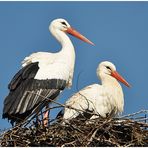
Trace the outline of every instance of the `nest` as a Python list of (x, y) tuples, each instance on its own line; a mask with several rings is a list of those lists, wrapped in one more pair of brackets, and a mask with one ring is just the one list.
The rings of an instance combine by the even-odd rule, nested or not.
[[(33, 121), (29, 121), (26, 126), (25, 124), (14, 127), (13, 128), (3, 132), (0, 137), (1, 140), (0, 143), (1, 146), (21, 146), (25, 147), (30, 146), (55, 146), (62, 147), (60, 146), (71, 147), (76, 147), (81, 146), (85, 147), (87, 146), (91, 147), (106, 146), (148, 146), (148, 123), (146, 122), (148, 119), (146, 116), (148, 112), (146, 109), (146, 111), (142, 111), (122, 117), (118, 118), (108, 118), (104, 119), (100, 118), (92, 120), (84, 119), (85, 118), (75, 119), (72, 120), (68, 123), (64, 124), (60, 119), (56, 119), (47, 127), (43, 127), (41, 124), (37, 126)], [(146, 114), (142, 117), (138, 117), (136, 116), (142, 113)]]

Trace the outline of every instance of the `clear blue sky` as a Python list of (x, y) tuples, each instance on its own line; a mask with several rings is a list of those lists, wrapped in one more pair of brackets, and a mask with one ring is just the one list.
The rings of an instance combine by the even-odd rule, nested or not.
[[(76, 61), (75, 70), (72, 88), (63, 92), (59, 99), (59, 102), (64, 103), (67, 98), (77, 91), (77, 81), (79, 73), (82, 72), (78, 82), (78, 88), (80, 89), (87, 85), (100, 82), (96, 75), (96, 68), (101, 61), (108, 60), (112, 62), (116, 65), (118, 72), (133, 86), (130, 89), (121, 84), (125, 95), (125, 105), (123, 114), (132, 113), (144, 109), (148, 109), (148, 90), (147, 86), (148, 82), (148, 8), (148, 2), (0, 2), (0, 52), (1, 50), (0, 59), (1, 66), (0, 77), (0, 117), (2, 113), (3, 101), (8, 92), (7, 86), (14, 75), (21, 67), (21, 61), (27, 56), (34, 52), (43, 51), (48, 51), (53, 52), (57, 51), (61, 48), (59, 44), (52, 36), (48, 30), (48, 27), (51, 21), (56, 18), (64, 18), (75, 28), (95, 43), (96, 46), (92, 46), (70, 36), (76, 50)], [(0, 129), (10, 127), (10, 124), (6, 120), (0, 119)]]

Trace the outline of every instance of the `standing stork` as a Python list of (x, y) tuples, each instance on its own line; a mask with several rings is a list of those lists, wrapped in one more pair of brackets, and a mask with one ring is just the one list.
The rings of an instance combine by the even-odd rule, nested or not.
[(120, 76), (116, 69), (115, 65), (110, 62), (106, 61), (100, 63), (97, 69), (97, 76), (100, 77), (102, 85), (97, 84), (93, 84), (86, 87), (81, 90), (72, 96), (65, 104), (67, 107), (64, 108), (64, 111), (61, 111), (58, 115), (58, 117), (61, 116), (62, 112), (63, 112), (63, 118), (65, 122), (70, 120), (79, 116), (87, 116), (86, 111), (88, 111), (92, 112), (96, 115), (91, 116), (91, 119), (98, 117), (99, 114), (101, 117), (105, 117), (108, 115), (115, 116), (123, 111), (124, 103), (124, 97), (122, 89), (118, 81), (122, 82), (124, 84), (128, 87), (130, 87), (130, 86), (122, 76)]
[[(41, 52), (34, 53), (24, 59), (22, 63), (22, 69), (18, 71), (18, 72), (13, 78), (8, 86), (10, 91), (7, 97), (5, 98), (4, 103), (3, 114), (3, 118), (8, 118), (8, 120), (11, 120), (11, 124), (22, 122), (25, 119), (31, 114), (37, 113), (44, 107), (48, 105), (50, 101), (44, 98), (55, 99), (59, 94), (65, 87), (69, 88), (72, 84), (75, 60), (75, 51), (72, 43), (66, 33), (70, 34), (89, 44), (94, 44), (71, 27), (67, 21), (63, 19), (55, 19), (50, 23), (49, 29), (52, 34), (62, 45), (62, 49), (57, 53)], [(46, 111), (44, 118), (48, 116)]]

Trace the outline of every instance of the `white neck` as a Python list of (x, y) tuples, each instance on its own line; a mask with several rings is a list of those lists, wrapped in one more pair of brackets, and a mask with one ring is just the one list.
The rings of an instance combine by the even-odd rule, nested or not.
[(121, 87), (119, 83), (116, 79), (111, 76), (107, 74), (103, 75), (103, 73), (100, 77), (102, 84), (103, 85), (110, 87), (115, 87), (113, 88), (117, 87)]
[(121, 85), (119, 83), (116, 79), (111, 76), (106, 74), (102, 74), (101, 76), (100, 74), (101, 83), (102, 81), (102, 86), (105, 87), (109, 94), (110, 95), (112, 96), (113, 101), (112, 101), (117, 108), (118, 111), (116, 112), (121, 112), (123, 111), (124, 101), (124, 97)]
[(67, 35), (66, 34), (66, 33), (57, 29), (55, 29), (51, 27), (50, 30), (53, 36), (59, 41), (62, 46), (62, 48), (60, 52), (56, 53), (57, 57), (57, 61), (63, 62), (66, 63), (67, 70), (70, 72), (66, 74), (70, 75), (67, 77), (69, 77), (68, 80), (68, 85), (66, 86), (70, 87), (72, 84), (73, 75), (75, 62), (75, 52), (74, 47), (71, 41)]
[(73, 45), (70, 39), (66, 34), (65, 32), (61, 31), (58, 29), (52, 28), (51, 26), (50, 30), (53, 36), (59, 41), (62, 46), (62, 50), (60, 51), (65, 50), (74, 50), (74, 49)]

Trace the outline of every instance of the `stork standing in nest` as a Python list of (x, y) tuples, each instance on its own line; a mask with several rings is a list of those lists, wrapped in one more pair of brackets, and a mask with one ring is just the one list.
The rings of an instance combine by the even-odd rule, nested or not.
[(127, 87), (131, 87), (130, 86), (126, 80), (116, 71), (116, 69), (115, 65), (110, 62), (106, 61), (100, 63), (97, 69), (97, 75), (101, 80), (102, 85), (98, 84), (93, 84), (86, 87), (81, 90), (68, 99), (65, 104), (67, 106), (57, 115), (60, 116), (63, 114), (63, 119), (65, 122), (77, 117), (88, 115), (85, 111), (89, 111), (95, 114), (97, 114), (92, 116), (89, 118), (93, 119), (99, 116), (103, 117), (107, 117), (107, 115), (115, 116), (120, 113), (123, 112), (124, 102), (124, 97), (121, 85), (117, 82), (119, 81), (126, 85)]
[[(62, 46), (62, 48), (59, 52), (55, 53), (45, 52), (40, 52), (34, 53), (24, 59), (22, 63), (22, 68), (13, 78), (8, 86), (10, 91), (8, 95), (5, 99), (4, 102), (3, 114), (3, 118), (8, 118), (10, 120), (12, 125), (14, 122), (18, 123), (22, 121), (32, 114), (37, 113), (44, 107), (48, 107), (50, 100), (46, 100), (49, 98), (54, 100), (65, 87), (71, 87), (72, 83), (74, 69), (75, 59), (75, 52), (73, 44), (69, 38), (66, 33), (70, 34), (89, 44), (94, 44), (71, 27), (67, 21), (63, 19), (56, 19), (51, 22), (49, 29), (53, 36), (59, 41)], [(48, 117), (48, 112), (45, 112), (44, 119)], [(47, 120), (45, 120), (43, 125), (47, 125)]]

